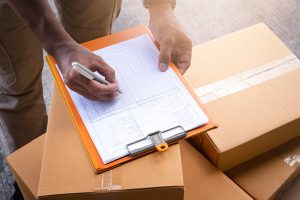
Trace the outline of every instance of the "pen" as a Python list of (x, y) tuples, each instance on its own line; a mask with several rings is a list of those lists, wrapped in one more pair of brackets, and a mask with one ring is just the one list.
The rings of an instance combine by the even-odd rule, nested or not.
[[(82, 75), (91, 80), (94, 80), (102, 84), (109, 85), (107, 84), (111, 84), (100, 76), (100, 75), (93, 72), (86, 67), (81, 64), (77, 62), (72, 62), (72, 67), (78, 72)], [(119, 89), (116, 91), (119, 92), (121, 95), (122, 93), (120, 89)]]

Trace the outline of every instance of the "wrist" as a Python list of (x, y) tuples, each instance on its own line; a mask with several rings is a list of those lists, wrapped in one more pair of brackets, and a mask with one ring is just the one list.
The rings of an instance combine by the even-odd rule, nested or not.
[(149, 26), (154, 35), (158, 41), (160, 40), (160, 36), (163, 31), (164, 33), (167, 27), (172, 27), (177, 29), (181, 29), (181, 26), (176, 17), (173, 11), (171, 4), (167, 3), (163, 3), (159, 4), (154, 4), (148, 7), (150, 15), (150, 21)]
[(173, 12), (172, 5), (170, 3), (164, 2), (165, 3), (160, 3), (152, 4), (147, 7), (149, 11), (150, 16), (150, 20), (159, 20), (159, 21), (163, 18), (169, 18), (173, 16), (174, 15)]
[(176, 5), (176, 0), (143, 0), (143, 3), (145, 8), (150, 8), (148, 7), (155, 4), (168, 3), (172, 6), (172, 9), (174, 9)]
[(78, 47), (82, 47), (74, 41), (70, 40), (72, 41), (65, 41), (52, 43), (50, 48), (48, 48), (47, 52), (54, 58), (62, 71), (63, 73), (66, 69), (67, 71), (66, 66), (66, 61), (67, 63), (69, 59), (69, 55), (73, 52), (78, 50)]
[(72, 49), (75, 45), (79, 45), (70, 37), (66, 36), (67, 37), (62, 36), (60, 37), (48, 37), (45, 41), (44, 39), (43, 45), (44, 49), (53, 57), (56, 59), (61, 53), (67, 51), (68, 49)]
[(175, 18), (175, 16), (172, 9), (171, 4), (167, 3), (156, 3), (158, 4), (153, 4), (148, 7), (150, 16), (150, 28), (152, 28), (155, 30), (160, 28), (158, 27), (163, 27), (166, 22), (167, 24), (169, 20), (170, 21)]

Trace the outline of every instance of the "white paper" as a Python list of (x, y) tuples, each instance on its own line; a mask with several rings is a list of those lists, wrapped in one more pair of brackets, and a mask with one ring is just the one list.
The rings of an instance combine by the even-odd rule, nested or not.
[(158, 60), (159, 52), (147, 34), (93, 52), (100, 56), (111, 66), (115, 69), (117, 79), (119, 83), (122, 94), (114, 100), (110, 102), (92, 101), (70, 90), (69, 91), (73, 100), (96, 147), (102, 159), (105, 164), (127, 155), (126, 145), (139, 139), (143, 138), (152, 132), (159, 130), (165, 130), (175, 126), (181, 125), (185, 130), (189, 130), (205, 124), (209, 121), (207, 117), (171, 68), (164, 72), (160, 72), (158, 68)]

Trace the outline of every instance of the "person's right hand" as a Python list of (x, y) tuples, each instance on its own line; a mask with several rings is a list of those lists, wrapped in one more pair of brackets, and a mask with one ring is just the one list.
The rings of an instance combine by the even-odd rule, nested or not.
[[(60, 24), (53, 12), (48, 2), (49, 1), (23, 0), (7, 0), (8, 3), (35, 34), (40, 41), (43, 47), (48, 53), (54, 57), (63, 74), (65, 83), (67, 84), (69, 88), (82, 95), (90, 99), (97, 100), (109, 100), (119, 93), (116, 92), (118, 86), (114, 71), (103, 59), (97, 56), (87, 49), (81, 46), (72, 39)], [(93, 71), (96, 71), (103, 75), (107, 81), (111, 83), (107, 85), (101, 84), (95, 81), (89, 80), (74, 70), (72, 66), (71, 67), (72, 62), (78, 62), (84, 65)]]
[[(95, 100), (100, 100), (107, 101), (112, 99), (119, 94), (117, 91), (119, 87), (115, 76), (115, 72), (113, 68), (108, 65), (102, 58), (96, 55), (92, 52), (78, 44), (75, 43), (66, 47), (61, 48), (55, 59), (58, 65), (62, 72), (65, 83), (69, 88), (78, 93), (90, 99)], [(92, 71), (96, 71), (100, 74), (104, 76), (107, 81), (111, 83), (107, 85), (102, 84), (94, 80), (90, 80), (85, 77), (72, 68), (72, 62), (77, 62), (87, 67)]]

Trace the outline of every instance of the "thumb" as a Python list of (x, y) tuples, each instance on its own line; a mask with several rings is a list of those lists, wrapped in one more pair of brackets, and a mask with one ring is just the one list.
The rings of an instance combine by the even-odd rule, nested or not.
[(159, 69), (163, 72), (167, 70), (169, 62), (170, 62), (171, 56), (171, 49), (170, 45), (168, 45), (164, 43), (162, 43), (160, 48), (159, 61)]

